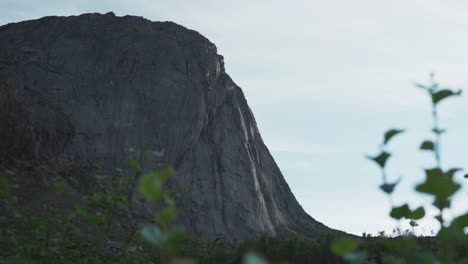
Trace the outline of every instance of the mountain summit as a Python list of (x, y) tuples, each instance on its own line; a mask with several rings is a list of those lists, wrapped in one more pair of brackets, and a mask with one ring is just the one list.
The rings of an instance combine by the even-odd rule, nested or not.
[(222, 237), (232, 240), (240, 240), (263, 234), (274, 236), (287, 230), (311, 235), (316, 227), (325, 227), (308, 215), (298, 203), (261, 137), (253, 115), (242, 92), (225, 71), (222, 56), (218, 54), (215, 45), (198, 33), (171, 22), (153, 22), (140, 17), (130, 16), (118, 17), (111, 13), (61, 17), (49, 17), (0, 26), (0, 77), (5, 81), (0, 96), (1, 109), (0, 118), (0, 162), (4, 164), (21, 161), (52, 166), (73, 167), (83, 187), (88, 180), (83, 170), (99, 162), (108, 171), (121, 167), (129, 149), (145, 146), (157, 154), (143, 163), (143, 167), (149, 168), (157, 162), (170, 164), (177, 172), (169, 186), (182, 195), (177, 201), (179, 212), (177, 221), (185, 226), (191, 235), (212, 239)]

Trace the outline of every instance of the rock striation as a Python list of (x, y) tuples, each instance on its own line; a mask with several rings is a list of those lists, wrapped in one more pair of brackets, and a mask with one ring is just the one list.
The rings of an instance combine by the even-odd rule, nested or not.
[[(3, 164), (9, 160), (33, 160), (38, 163), (69, 164), (85, 167), (99, 160), (107, 170), (121, 166), (127, 150), (145, 145), (163, 153), (162, 159), (176, 169), (177, 173), (169, 186), (184, 196), (178, 200), (179, 211), (178, 222), (184, 225), (192, 235), (213, 239), (221, 236), (231, 240), (242, 240), (259, 234), (278, 235), (283, 229), (309, 234), (317, 227), (324, 227), (305, 212), (296, 200), (260, 135), (253, 115), (242, 92), (225, 71), (222, 56), (218, 54), (215, 45), (198, 33), (171, 22), (154, 22), (135, 16), (116, 17), (113, 13), (61, 17), (49, 17), (1, 26), (0, 31), (0, 107), (0, 159)], [(149, 167), (154, 160), (147, 160), (143, 167)]]

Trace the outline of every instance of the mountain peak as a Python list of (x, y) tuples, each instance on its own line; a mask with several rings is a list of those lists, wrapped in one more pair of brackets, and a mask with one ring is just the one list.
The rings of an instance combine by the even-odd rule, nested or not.
[(0, 27), (0, 76), (6, 80), (10, 92), (0, 94), (0, 100), (8, 101), (12, 111), (1, 113), (1, 124), (14, 124), (0, 130), (0, 137), (5, 139), (1, 148), (0, 159), (33, 160), (38, 163), (73, 167), (84, 187), (90, 176), (80, 172), (98, 162), (107, 170), (112, 170), (121, 165), (128, 149), (149, 145), (155, 151), (164, 151), (163, 158), (149, 158), (143, 162), (143, 167), (150, 168), (156, 162), (164, 162), (174, 167), (177, 173), (169, 186), (186, 197), (177, 200), (180, 211), (177, 221), (186, 227), (190, 234), (208, 238), (225, 237), (230, 240), (239, 240), (262, 234), (277, 235), (285, 229), (312, 235), (312, 229), (323, 226), (306, 213), (296, 200), (261, 137), (254, 118), (242, 91), (225, 72), (223, 57), (217, 53), (215, 45), (197, 32), (171, 22), (153, 22), (140, 17), (129, 16), (119, 17), (112, 13), (62, 17), (47, 17)]

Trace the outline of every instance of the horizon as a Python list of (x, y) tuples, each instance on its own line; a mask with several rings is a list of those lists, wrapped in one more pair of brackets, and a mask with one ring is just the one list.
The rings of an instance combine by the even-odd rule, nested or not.
[[(408, 131), (391, 142), (390, 149), (395, 155), (390, 162), (389, 174), (391, 181), (403, 176), (394, 196), (396, 206), (406, 201), (413, 207), (430, 204), (430, 199), (414, 192), (412, 187), (423, 180), (423, 167), (429, 167), (434, 163), (429, 154), (418, 151), (419, 144), (430, 136), (430, 101), (421, 90), (413, 86), (413, 82), (428, 83), (430, 72), (434, 72), (443, 87), (468, 88), (468, 56), (461, 51), (468, 43), (468, 37), (463, 37), (463, 30), (468, 24), (468, 19), (463, 16), (468, 10), (468, 4), (433, 1), (431, 7), (401, 1), (382, 3), (383, 8), (372, 1), (360, 1), (370, 8), (363, 10), (352, 4), (336, 5), (318, 2), (294, 2), (287, 6), (267, 2), (251, 4), (242, 1), (242, 8), (206, 1), (198, 6), (191, 3), (184, 7), (179, 0), (169, 4), (144, 1), (105, 1), (97, 3), (90, 1), (56, 3), (52, 1), (43, 1), (35, 7), (32, 1), (0, 2), (0, 8), (7, 14), (0, 19), (0, 25), (52, 15), (75, 15), (98, 12), (102, 13), (113, 12), (119, 16), (130, 15), (141, 16), (153, 21), (171, 21), (199, 32), (218, 47), (218, 53), (224, 56), (226, 71), (242, 89), (253, 112), (263, 139), (276, 161), (297, 200), (308, 214), (329, 227), (358, 235), (364, 232), (374, 234), (383, 229), (389, 234), (398, 224), (387, 215), (390, 208), (386, 196), (377, 188), (381, 183), (379, 168), (364, 158), (366, 154), (376, 154), (384, 132), (390, 128), (404, 128)], [(445, 167), (452, 165), (468, 168), (468, 161), (462, 159), (468, 142), (466, 135), (468, 127), (461, 119), (468, 113), (467, 95), (441, 104), (441, 123), (449, 132), (442, 142), (443, 160)], [(468, 210), (466, 181), (461, 173), (456, 179), (466, 186), (456, 194), (454, 208), (447, 216), (458, 215)], [(436, 221), (426, 217), (416, 232), (425, 234), (438, 229)], [(425, 13), (416, 19), (412, 8), (423, 8)], [(300, 30), (299, 26), (310, 26), (310, 30)], [(458, 13), (444, 13), (439, 10), (448, 10)], [(327, 14), (337, 14), (334, 20)], [(276, 21), (282, 14), (286, 19)], [(257, 16), (261, 10), (265, 16)], [(410, 228), (407, 223), (402, 229)], [(242, 21), (234, 19), (242, 16)]]

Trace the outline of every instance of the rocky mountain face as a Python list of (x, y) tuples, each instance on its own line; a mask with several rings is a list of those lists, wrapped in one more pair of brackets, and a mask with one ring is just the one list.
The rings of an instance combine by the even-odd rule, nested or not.
[(94, 14), (66, 17), (49, 17), (1, 26), (0, 32), (0, 160), (2, 164), (32, 163), (41, 165), (73, 167), (81, 182), (87, 182), (92, 164), (99, 162), (109, 171), (122, 166), (125, 156), (129, 149), (147, 146), (156, 153), (162, 153), (146, 160), (142, 167), (149, 168), (156, 162), (165, 162), (174, 167), (177, 173), (170, 183), (170, 187), (183, 195), (178, 201), (179, 212), (178, 221), (193, 235), (212, 239), (221, 236), (231, 240), (240, 240), (261, 234), (276, 235), (284, 229), (310, 234), (312, 229), (323, 226), (305, 213), (295, 198), (260, 136), (254, 117), (241, 90), (225, 72), (222, 57), (211, 42), (196, 32), (170, 22), (153, 22), (134, 16), (116, 17), (112, 12), (104, 15)]

